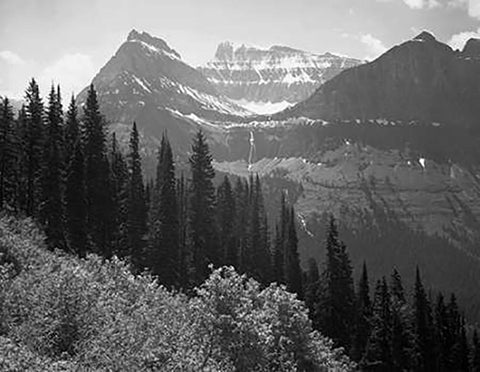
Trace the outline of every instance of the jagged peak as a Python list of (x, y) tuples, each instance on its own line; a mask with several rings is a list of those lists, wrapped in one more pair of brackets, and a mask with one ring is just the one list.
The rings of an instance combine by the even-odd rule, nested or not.
[(136, 29), (132, 29), (128, 35), (127, 42), (142, 42), (150, 46), (165, 52), (181, 60), (180, 54), (169, 46), (162, 38), (155, 37), (144, 31), (145, 32), (139, 33)]
[(427, 31), (422, 31), (421, 33), (416, 36), (413, 40), (419, 41), (423, 41), (427, 42), (436, 41), (436, 40), (435, 36), (431, 33)]

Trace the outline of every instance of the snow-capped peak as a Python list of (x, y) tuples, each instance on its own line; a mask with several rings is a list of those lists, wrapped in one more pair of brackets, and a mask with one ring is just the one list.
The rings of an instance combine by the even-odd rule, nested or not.
[(181, 59), (180, 53), (169, 47), (167, 43), (163, 39), (152, 36), (146, 32), (140, 33), (134, 29), (129, 33), (127, 38), (127, 42), (131, 42), (138, 43), (152, 52), (160, 53), (168, 56), (173, 59)]

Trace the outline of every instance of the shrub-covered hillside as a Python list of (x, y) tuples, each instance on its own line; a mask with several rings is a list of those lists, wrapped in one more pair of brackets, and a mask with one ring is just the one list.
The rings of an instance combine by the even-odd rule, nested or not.
[(2, 217), (0, 221), (0, 371), (11, 371), (225, 371), (348, 371), (354, 367), (339, 349), (333, 349), (332, 342), (313, 330), (304, 305), (283, 288), (273, 284), (263, 290), (255, 281), (239, 275), (230, 267), (215, 270), (191, 297), (167, 291), (147, 275), (133, 276), (123, 262), (115, 258), (106, 261), (94, 255), (81, 259), (59, 252), (53, 253), (45, 248), (44, 237), (31, 221)]

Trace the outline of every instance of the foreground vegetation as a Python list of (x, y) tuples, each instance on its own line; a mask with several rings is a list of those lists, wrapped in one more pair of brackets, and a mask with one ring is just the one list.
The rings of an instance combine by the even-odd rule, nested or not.
[(0, 371), (44, 371), (97, 370), (130, 371), (162, 370), (195, 371), (201, 370), (216, 371), (248, 370), (253, 371), (352, 370), (353, 366), (340, 349), (333, 349), (331, 341), (313, 330), (305, 306), (282, 287), (273, 284), (261, 290), (259, 283), (238, 274), (230, 266), (215, 270), (191, 297), (165, 289), (148, 275), (133, 275), (125, 264), (116, 258), (104, 260), (94, 254), (82, 259), (58, 251), (52, 252), (45, 248), (44, 237), (31, 221), (4, 217), (0, 221)]

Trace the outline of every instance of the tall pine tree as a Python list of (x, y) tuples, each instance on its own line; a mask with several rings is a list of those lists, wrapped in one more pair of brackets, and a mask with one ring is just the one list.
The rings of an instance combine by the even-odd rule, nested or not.
[(44, 226), (48, 245), (52, 248), (65, 248), (64, 219), (64, 202), (63, 198), (64, 190), (64, 175), (65, 165), (64, 160), (63, 113), (59, 89), (55, 90), (55, 87), (52, 85), (49, 98), (43, 154), (41, 174), (41, 202), (39, 206), (39, 213), (40, 221)]
[(128, 215), (128, 194), (129, 174), (127, 164), (121, 151), (114, 132), (111, 139), (110, 160), (110, 185), (112, 200), (112, 212), (114, 223), (112, 242), (112, 253), (120, 257), (127, 257), (130, 253), (128, 247), (127, 217)]
[(320, 330), (327, 336), (333, 339), (336, 344), (350, 350), (351, 342), (351, 336), (353, 332), (354, 309), (355, 299), (353, 287), (352, 270), (349, 258), (344, 243), (339, 240), (337, 227), (333, 215), (330, 219), (327, 235), (326, 248), (327, 256), (323, 275), (324, 287), (320, 294), (320, 300), (316, 309)]
[(170, 287), (176, 285), (180, 285), (180, 263), (181, 259), (179, 249), (179, 231), (177, 194), (176, 185), (175, 170), (172, 149), (165, 133), (162, 138), (161, 145), (159, 150), (155, 184), (152, 197), (152, 204), (150, 214), (150, 229), (149, 254), (152, 269), (153, 273), (159, 277), (161, 283)]
[(96, 92), (92, 84), (88, 89), (87, 97), (84, 109), (83, 122), (83, 149), (85, 161), (85, 179), (88, 213), (88, 226), (95, 249), (99, 253), (107, 257), (111, 255), (112, 225), (112, 203), (109, 185), (110, 180), (104, 129), (104, 121), (100, 111)]
[(128, 159), (129, 180), (128, 187), (127, 216), (127, 240), (131, 258), (134, 265), (139, 268), (144, 265), (143, 259), (145, 252), (145, 236), (147, 229), (146, 225), (147, 219), (147, 211), (141, 164), (141, 159), (139, 151), (139, 135), (136, 124), (134, 121), (130, 137), (130, 143)]
[(368, 275), (366, 263), (364, 261), (362, 269), (362, 273), (358, 285), (358, 289), (356, 295), (356, 320), (352, 351), (352, 357), (358, 362), (364, 354), (368, 339), (370, 335), (371, 327), (372, 306), (371, 305), (369, 285)]
[(215, 173), (212, 164), (212, 159), (206, 139), (202, 131), (198, 131), (193, 141), (192, 148), (192, 154), (189, 159), (191, 171), (189, 224), (190, 240), (193, 256), (193, 262), (195, 266), (195, 283), (197, 284), (203, 281), (209, 274), (208, 264), (217, 265), (218, 261), (217, 239), (217, 235), (215, 219), (215, 205), (216, 201), (213, 180)]
[(86, 196), (85, 173), (83, 152), (80, 142), (78, 139), (74, 146), (74, 149), (67, 167), (65, 194), (65, 210), (66, 232), (67, 241), (69, 250), (77, 254), (83, 258), (89, 250), (89, 245), (87, 219), (87, 203)]
[(434, 350), (434, 344), (432, 324), (431, 306), (421, 280), (419, 268), (417, 266), (414, 290), (413, 313), (413, 324), (415, 348), (416, 355), (415, 356), (416, 361), (414, 368), (419, 371), (431, 371), (435, 369)]
[(25, 99), (26, 101), (26, 108), (25, 127), (22, 132), (23, 136), (24, 154), (22, 158), (22, 172), (24, 176), (25, 190), (25, 211), (28, 216), (37, 216), (41, 196), (40, 193), (41, 190), (40, 183), (43, 147), (45, 131), (44, 128), (44, 109), (38, 86), (35, 80), (32, 79), (26, 91)]
[(229, 178), (225, 176), (217, 191), (217, 221), (219, 229), (220, 263), (222, 265), (231, 265), (235, 266), (237, 263), (236, 257), (237, 257), (236, 243), (234, 234), (236, 210), (235, 197)]
[(18, 157), (19, 145), (15, 128), (13, 110), (7, 97), (0, 104), (0, 209), (6, 209), (10, 211), (16, 211), (18, 206), (17, 200), (18, 192), (17, 186), (19, 181), (18, 176)]

